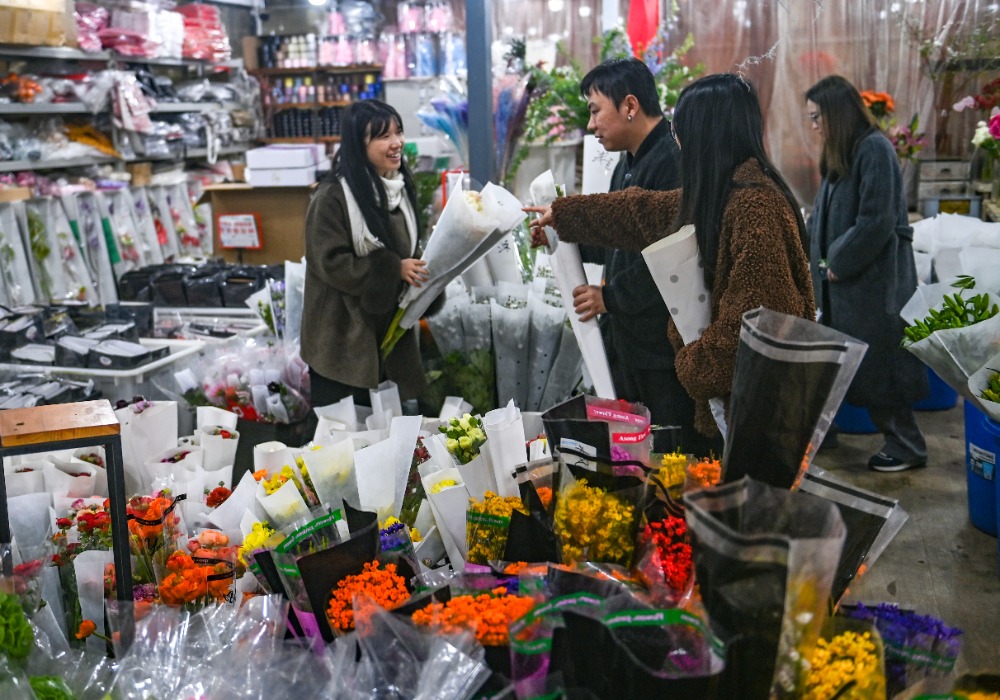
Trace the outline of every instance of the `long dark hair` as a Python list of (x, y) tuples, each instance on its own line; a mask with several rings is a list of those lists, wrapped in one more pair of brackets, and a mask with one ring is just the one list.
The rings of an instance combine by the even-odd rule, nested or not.
[(644, 114), (650, 117), (663, 116), (653, 75), (647, 65), (636, 57), (607, 59), (586, 74), (580, 84), (581, 95), (586, 99), (593, 90), (609, 98), (617, 109), (625, 98), (629, 93), (635, 97)]
[[(378, 138), (388, 132), (393, 121), (401, 133), (403, 129), (401, 117), (392, 106), (377, 100), (364, 100), (352, 104), (345, 109), (341, 117), (341, 137), (340, 146), (332, 162), (331, 180), (341, 177), (345, 180), (360, 208), (366, 224), (373, 235), (390, 250), (394, 249), (389, 232), (389, 219), (386, 190), (379, 175), (367, 157), (367, 145), (370, 139)], [(405, 192), (416, 216), (417, 210), (416, 192), (412, 176), (404, 158), (401, 162), (400, 171), (404, 181)]]
[(832, 75), (822, 79), (806, 91), (805, 98), (818, 106), (823, 129), (824, 139), (820, 163), (820, 172), (825, 177), (841, 178), (849, 174), (855, 148), (859, 140), (877, 126), (875, 118), (867, 107), (855, 86), (842, 76)]
[(796, 200), (790, 189), (766, 154), (763, 142), (763, 119), (757, 93), (751, 84), (736, 74), (716, 74), (703, 77), (687, 86), (681, 93), (674, 112), (673, 128), (681, 147), (681, 178), (682, 196), (677, 225), (694, 224), (702, 262), (706, 285), (711, 289), (714, 283), (723, 213), (732, 188), (743, 186), (732, 181), (734, 170), (748, 159), (756, 159), (763, 171), (785, 195), (796, 217), (803, 249), (807, 249), (806, 229)]

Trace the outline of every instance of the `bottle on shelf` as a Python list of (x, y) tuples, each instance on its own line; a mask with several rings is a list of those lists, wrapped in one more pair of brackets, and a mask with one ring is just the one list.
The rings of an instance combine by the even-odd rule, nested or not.
[(306, 67), (315, 67), (318, 65), (317, 54), (316, 37), (313, 33), (306, 34), (305, 55)]

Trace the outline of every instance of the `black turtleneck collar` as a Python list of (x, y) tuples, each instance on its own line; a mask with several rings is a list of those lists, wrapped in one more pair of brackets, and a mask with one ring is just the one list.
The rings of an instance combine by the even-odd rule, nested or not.
[(669, 137), (669, 123), (664, 116), (649, 133), (642, 143), (634, 156), (626, 151), (627, 164), (630, 169), (645, 155), (652, 149), (659, 140), (665, 137)]

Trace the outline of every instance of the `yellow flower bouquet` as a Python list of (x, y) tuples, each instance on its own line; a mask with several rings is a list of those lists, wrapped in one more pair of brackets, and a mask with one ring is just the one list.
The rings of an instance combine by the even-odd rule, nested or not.
[(598, 470), (593, 472), (585, 467), (568, 464), (563, 460), (560, 476), (560, 487), (553, 518), (555, 535), (559, 544), (562, 563), (586, 561), (612, 563), (628, 567), (632, 564), (639, 521), (642, 514), (642, 504), (645, 494), (645, 484), (641, 476), (619, 474), (609, 471), (610, 465), (597, 464)]

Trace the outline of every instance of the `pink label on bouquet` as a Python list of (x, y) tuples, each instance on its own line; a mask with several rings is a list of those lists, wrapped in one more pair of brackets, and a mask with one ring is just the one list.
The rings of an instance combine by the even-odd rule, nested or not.
[(648, 427), (649, 423), (649, 419), (635, 414), (604, 407), (592, 405), (586, 407), (588, 420), (603, 420), (621, 422), (641, 426)]
[(647, 425), (643, 430), (637, 433), (612, 433), (612, 442), (615, 444), (637, 444), (643, 442), (650, 434), (650, 427)]

